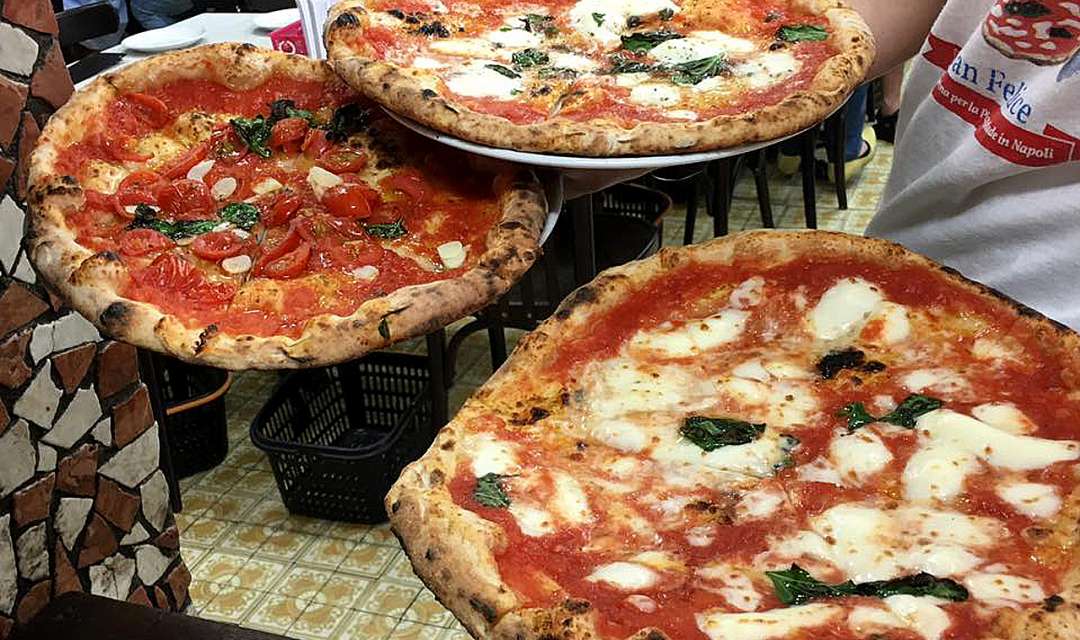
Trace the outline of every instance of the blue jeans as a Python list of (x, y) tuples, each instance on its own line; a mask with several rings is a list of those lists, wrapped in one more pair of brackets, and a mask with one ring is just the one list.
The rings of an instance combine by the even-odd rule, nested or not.
[(192, 5), (191, 0), (131, 0), (131, 11), (138, 22), (146, 29), (154, 29), (164, 27), (172, 24), (176, 21), (175, 17), (191, 9)]
[[(863, 148), (862, 132), (865, 124), (866, 104), (870, 84), (864, 84), (857, 88), (850, 97), (846, 104), (845, 123), (845, 162), (852, 161), (861, 155)], [(780, 151), (786, 155), (800, 155), (799, 144), (792, 139), (781, 144)]]

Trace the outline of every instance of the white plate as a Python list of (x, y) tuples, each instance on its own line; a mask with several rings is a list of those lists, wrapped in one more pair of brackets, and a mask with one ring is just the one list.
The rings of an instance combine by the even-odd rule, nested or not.
[(388, 115), (403, 125), (419, 134), (455, 148), (485, 156), (527, 165), (563, 169), (575, 169), (644, 170), (698, 163), (734, 156), (757, 150), (798, 135), (801, 131), (776, 139), (721, 150), (670, 155), (619, 157), (592, 157), (557, 155), (518, 151), (487, 146), (463, 140), (435, 130), (384, 108)]
[(253, 19), (253, 23), (256, 29), (267, 31), (273, 31), (282, 28), (300, 20), (300, 14), (299, 9), (293, 8), (291, 9), (285, 9), (267, 13), (259, 14)]
[(206, 30), (200, 26), (185, 26), (177, 24), (158, 29), (146, 31), (125, 38), (121, 43), (126, 49), (130, 50), (150, 53), (166, 51), (190, 46), (200, 41)]

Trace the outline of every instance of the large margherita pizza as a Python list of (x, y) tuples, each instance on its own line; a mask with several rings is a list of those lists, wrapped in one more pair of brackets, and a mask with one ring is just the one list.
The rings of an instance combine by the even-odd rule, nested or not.
[(605, 272), (569, 297), (551, 320), (523, 340), (507, 364), (471, 399), (421, 460), (407, 468), (386, 500), (391, 521), (419, 575), (477, 638), (695, 640), (835, 639), (944, 640), (975, 639), (1076, 640), (1080, 624), (1078, 553), (1080, 506), (1080, 337), (1057, 324), (894, 244), (838, 234), (757, 232), (679, 249)]
[(778, 138), (819, 122), (841, 103), (862, 79), (873, 57), (872, 37), (857, 14), (835, 0), (346, 0), (332, 8), (327, 28), (328, 54), (338, 73), (353, 86), (393, 111), (468, 140), (512, 149), (597, 156), (643, 155), (713, 149)]
[(533, 262), (546, 206), (533, 174), (507, 165), (481, 162), (415, 136), (356, 95), (321, 62), (244, 45), (204, 46), (142, 61), (99, 79), (71, 99), (47, 124), (30, 165), (31, 249), (36, 266), (73, 306), (114, 337), (193, 361), (228, 368), (284, 368), (332, 363), (437, 328), (490, 302)]

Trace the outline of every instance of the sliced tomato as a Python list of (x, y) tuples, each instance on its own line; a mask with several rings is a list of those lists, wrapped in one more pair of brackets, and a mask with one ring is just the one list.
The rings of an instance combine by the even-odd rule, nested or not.
[(147, 267), (137, 272), (134, 277), (140, 285), (160, 292), (173, 293), (198, 304), (207, 305), (218, 305), (230, 301), (235, 294), (235, 288), (226, 283), (214, 283), (207, 280), (195, 267), (192, 263), (175, 253), (169, 252), (159, 256)]
[(355, 240), (364, 239), (369, 237), (357, 220), (344, 218), (329, 217), (325, 219), (327, 225), (340, 235), (349, 240)]
[(114, 136), (101, 136), (99, 144), (106, 152), (110, 156), (115, 160), (119, 162), (143, 162), (150, 159), (153, 156), (141, 154), (130, 149), (133, 140), (132, 136), (120, 135)]
[(203, 182), (184, 178), (163, 184), (156, 189), (157, 202), (163, 213), (172, 218), (179, 220), (194, 220), (206, 218), (213, 211), (213, 204), (208, 187)]
[(332, 144), (327, 138), (325, 130), (316, 128), (310, 128), (307, 133), (301, 147), (304, 154), (312, 158), (319, 158)]
[(427, 186), (423, 177), (418, 171), (411, 169), (406, 169), (384, 179), (383, 183), (387, 188), (399, 191), (415, 202), (420, 202), (424, 201), (428, 194)]
[(197, 237), (191, 245), (192, 252), (199, 257), (214, 262), (243, 253), (248, 248), (249, 244), (230, 231), (217, 231), (203, 234)]
[(209, 152), (214, 158), (228, 162), (236, 162), (248, 155), (248, 148), (230, 125), (226, 124), (215, 128), (209, 141)]
[(283, 279), (296, 277), (303, 272), (311, 256), (311, 244), (303, 241), (298, 247), (276, 259), (263, 265), (260, 274), (270, 278)]
[(274, 200), (262, 217), (262, 222), (268, 227), (272, 227), (282, 225), (286, 223), (295, 215), (302, 203), (301, 198), (297, 195), (286, 193)]
[(365, 219), (371, 216), (372, 210), (363, 189), (354, 184), (342, 183), (326, 190), (321, 199), (322, 203), (333, 216), (342, 218)]
[(124, 231), (120, 236), (118, 241), (120, 250), (124, 255), (135, 257), (143, 256), (170, 248), (176, 244), (170, 238), (155, 230), (143, 228)]
[(153, 96), (143, 93), (131, 93), (126, 95), (126, 98), (139, 107), (147, 121), (156, 128), (160, 128), (166, 124), (171, 120), (171, 114), (167, 105), (161, 100)]
[(115, 197), (92, 189), (83, 189), (86, 208), (109, 210), (110, 211), (114, 209)]
[(290, 117), (281, 120), (274, 124), (269, 142), (270, 148), (279, 148), (292, 143), (299, 143), (304, 140), (308, 129), (308, 123), (304, 118)]
[(162, 175), (170, 179), (174, 179), (186, 177), (191, 168), (206, 158), (209, 150), (209, 143), (204, 142), (189, 149), (163, 167), (159, 169)]
[(113, 198), (114, 208), (118, 215), (128, 218), (132, 218), (133, 214), (129, 213), (125, 207), (141, 204), (156, 205), (158, 201), (156, 191), (165, 182), (163, 178), (155, 172), (147, 170), (139, 170), (128, 175), (119, 184)]
[(346, 147), (335, 147), (326, 151), (319, 157), (317, 164), (330, 171), (336, 174), (345, 173), (354, 173), (362, 170), (367, 165), (367, 158), (365, 154), (359, 151)]

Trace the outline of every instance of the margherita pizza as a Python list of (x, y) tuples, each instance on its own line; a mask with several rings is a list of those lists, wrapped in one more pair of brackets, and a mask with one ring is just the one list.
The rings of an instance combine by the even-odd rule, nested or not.
[(435, 128), (479, 143), (522, 150), (596, 156), (643, 155), (713, 149), (778, 138), (819, 122), (843, 102), (865, 74), (873, 57), (872, 37), (858, 15), (837, 0), (377, 0), (345, 0), (332, 8), (327, 28), (328, 55), (340, 75), (353, 86), (390, 109)]
[(679, 249), (608, 271), (570, 296), (551, 319), (522, 341), (508, 363), (471, 399), (420, 461), (407, 468), (386, 499), (391, 521), (420, 577), (477, 638), (692, 640), (834, 639), (839, 640), (1075, 639), (1080, 628), (1080, 524), (1080, 337), (1055, 323), (896, 245), (841, 234), (758, 231)]
[(207, 46), (148, 59), (98, 80), (72, 98), (47, 124), (31, 164), (32, 256), (40, 271), (73, 306), (114, 337), (192, 361), (228, 368), (285, 368), (333, 363), (436, 328), (482, 306), (503, 292), (533, 261), (546, 206), (538, 183), (530, 173), (503, 164), (486, 164), (413, 135), (354, 94), (321, 63), (247, 45)]

